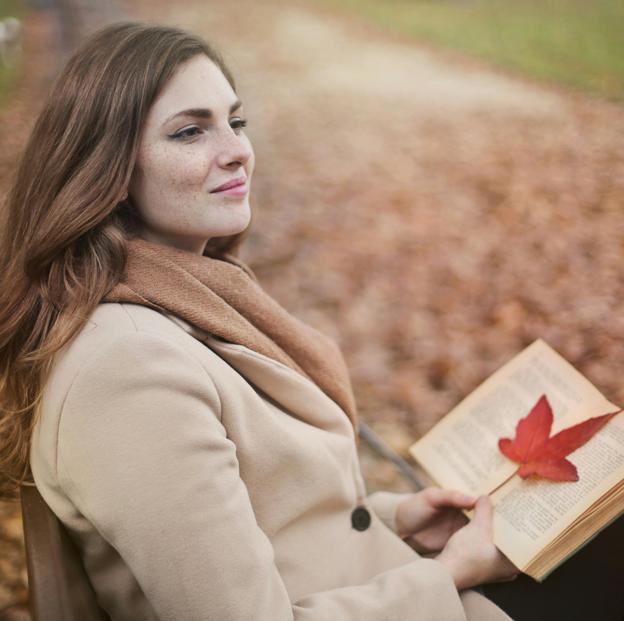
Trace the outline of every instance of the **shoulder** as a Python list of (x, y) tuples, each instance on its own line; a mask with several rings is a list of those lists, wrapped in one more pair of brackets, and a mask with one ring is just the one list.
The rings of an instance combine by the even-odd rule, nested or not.
[(92, 344), (114, 340), (121, 336), (136, 333), (147, 335), (152, 334), (157, 334), (175, 341), (185, 341), (185, 332), (180, 325), (158, 311), (142, 305), (126, 303), (103, 303), (98, 305), (75, 340), (77, 344), (81, 342)]
[[(65, 367), (69, 370), (79, 371), (89, 361), (129, 349), (135, 349), (142, 344), (154, 343), (158, 342), (182, 349), (192, 356), (192, 347), (194, 340), (181, 326), (178, 322), (173, 321), (162, 313), (147, 307), (135, 304), (119, 303), (101, 303), (95, 310), (75, 337), (55, 357), (54, 366)], [(140, 356), (140, 347), (135, 353)]]
[(182, 381), (187, 379), (206, 382), (212, 367), (221, 363), (215, 354), (187, 332), (180, 324), (157, 311), (140, 305), (120, 303), (104, 303), (99, 305), (76, 336), (55, 356), (44, 394), (44, 401), (49, 409), (60, 410), (70, 392), (84, 392), (95, 396), (106, 386), (108, 390), (117, 382), (131, 378), (135, 382), (161, 380), (163, 372), (167, 374), (167, 385), (172, 387), (176, 380)]
[(65, 447), (87, 445), (87, 440), (97, 443), (120, 433), (146, 431), (154, 412), (184, 412), (198, 421), (212, 418), (217, 426), (221, 418), (221, 400), (212, 376), (211, 368), (215, 354), (158, 311), (136, 305), (108, 303), (99, 305), (76, 336), (56, 355), (43, 391), (41, 412), (32, 437), (30, 463), (38, 486), (55, 485), (59, 451), (62, 443)]

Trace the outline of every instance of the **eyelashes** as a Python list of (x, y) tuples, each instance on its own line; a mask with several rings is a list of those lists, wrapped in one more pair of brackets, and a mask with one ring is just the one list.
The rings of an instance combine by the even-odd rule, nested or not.
[(232, 124), (231, 125), (233, 129), (241, 129), (247, 126), (248, 121), (246, 120), (248, 119), (240, 118), (241, 117), (233, 119), (232, 123), (236, 123), (236, 127)]
[[(168, 136), (170, 138), (176, 140), (188, 140), (198, 135), (202, 130), (198, 125), (192, 125)], [(230, 127), (237, 133), (248, 125), (248, 120), (243, 118), (238, 117), (231, 120)]]
[(169, 138), (176, 140), (182, 139), (186, 139), (191, 138), (198, 134), (194, 133), (200, 129), (195, 126), (186, 128), (175, 133), (169, 136)]

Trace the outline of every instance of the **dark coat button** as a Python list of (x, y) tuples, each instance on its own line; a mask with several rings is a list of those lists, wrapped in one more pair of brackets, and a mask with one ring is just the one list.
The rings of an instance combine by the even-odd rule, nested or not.
[(371, 517), (369, 511), (363, 506), (357, 506), (353, 511), (351, 515), (352, 527), (359, 531), (365, 531), (369, 526), (371, 521)]

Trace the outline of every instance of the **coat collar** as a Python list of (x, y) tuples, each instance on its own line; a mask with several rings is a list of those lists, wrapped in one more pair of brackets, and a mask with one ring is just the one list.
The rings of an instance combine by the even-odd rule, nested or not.
[(223, 341), (170, 313), (162, 312), (165, 316), (195, 338), (201, 341), (220, 357), (248, 382), (267, 395), (291, 415), (314, 426), (355, 439), (353, 427), (346, 413), (313, 382), (282, 363), (241, 345)]

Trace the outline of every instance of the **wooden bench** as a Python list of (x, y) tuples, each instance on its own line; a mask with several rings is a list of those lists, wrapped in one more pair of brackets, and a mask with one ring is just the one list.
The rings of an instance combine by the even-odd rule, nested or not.
[(70, 538), (65, 528), (45, 502), (36, 487), (29, 485), (21, 485), (20, 493), (29, 588), (29, 605), (33, 621), (110, 621), (110, 616), (98, 606), (93, 588), (83, 567), (78, 549)]

